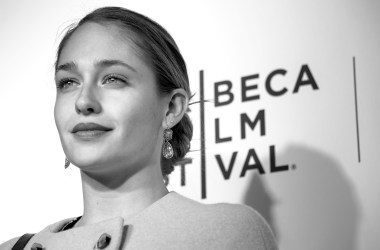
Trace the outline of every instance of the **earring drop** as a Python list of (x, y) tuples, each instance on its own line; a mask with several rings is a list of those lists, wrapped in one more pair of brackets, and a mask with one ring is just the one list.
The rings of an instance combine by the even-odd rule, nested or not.
[(69, 167), (70, 163), (70, 161), (66, 158), (65, 157), (65, 161), (64, 168), (67, 169)]
[(167, 159), (173, 158), (174, 152), (173, 148), (169, 141), (172, 139), (173, 132), (170, 128), (166, 128), (163, 133), (164, 141), (163, 148), (162, 152), (164, 157)]

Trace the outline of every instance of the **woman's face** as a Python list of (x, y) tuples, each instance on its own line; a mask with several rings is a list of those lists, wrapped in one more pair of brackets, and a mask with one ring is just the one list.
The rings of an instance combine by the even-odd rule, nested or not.
[(168, 99), (158, 94), (154, 73), (138, 51), (137, 47), (128, 37), (128, 33), (114, 25), (102, 25), (94, 23), (86, 23), (78, 28), (72, 35), (62, 50), (57, 66), (55, 79), (58, 86), (54, 113), (56, 124), (65, 153), (68, 159), (83, 170), (94, 172), (100, 172), (117, 170), (124, 167), (133, 167), (137, 169), (150, 165), (159, 165), (162, 140), (162, 132)]

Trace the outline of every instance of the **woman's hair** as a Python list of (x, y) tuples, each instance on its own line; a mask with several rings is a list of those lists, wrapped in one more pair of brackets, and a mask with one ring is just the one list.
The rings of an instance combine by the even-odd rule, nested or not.
[[(103, 7), (95, 10), (87, 15), (76, 24), (68, 29), (61, 41), (58, 47), (55, 68), (57, 66), (62, 50), (76, 29), (82, 25), (89, 22), (107, 25), (111, 24), (132, 33), (135, 36), (130, 38), (141, 50), (143, 54), (149, 61), (151, 67), (155, 74), (158, 87), (158, 91), (162, 94), (167, 94), (176, 89), (181, 88), (185, 90), (190, 98), (191, 92), (189, 86), (186, 64), (174, 40), (166, 30), (159, 24), (145, 16), (127, 9), (118, 7)], [(193, 129), (191, 120), (186, 112), (181, 121), (172, 128), (173, 132), (173, 137), (170, 142), (174, 150), (174, 156), (170, 159), (166, 159), (161, 156), (161, 168), (164, 179), (167, 183), (167, 177), (174, 169), (174, 165), (183, 159), (190, 148), (190, 142), (192, 138)]]

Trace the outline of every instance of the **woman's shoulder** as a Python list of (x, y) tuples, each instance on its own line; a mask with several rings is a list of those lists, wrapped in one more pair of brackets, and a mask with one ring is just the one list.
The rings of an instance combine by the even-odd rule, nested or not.
[(187, 228), (191, 231), (194, 230), (197, 234), (204, 235), (210, 235), (210, 232), (214, 232), (212, 236), (225, 244), (229, 244), (236, 249), (249, 249), (252, 245), (259, 249), (277, 249), (277, 245), (272, 232), (269, 226), (263, 217), (254, 209), (245, 205), (225, 203), (209, 204), (204, 204), (187, 198), (176, 193), (170, 199), (170, 205), (161, 211), (169, 212), (170, 218), (165, 218), (175, 224), (181, 224), (181, 228)]
[(194, 200), (194, 208), (195, 208), (192, 212), (196, 211), (195, 216), (199, 217), (199, 216), (210, 221), (214, 224), (221, 225), (224, 227), (228, 227), (232, 230), (240, 231), (254, 232), (258, 232), (271, 233), (269, 226), (265, 220), (256, 210), (251, 207), (245, 205), (239, 204), (224, 203), (208, 204), (199, 203)]
[(263, 225), (261, 224), (267, 225), (265, 221), (261, 215), (254, 209), (248, 206), (240, 204), (222, 203), (210, 204), (206, 204), (190, 199), (179, 194), (178, 193), (174, 193), (171, 200), (169, 201), (169, 205), (173, 205), (172, 209), (174, 213), (177, 212), (186, 216), (194, 216), (198, 217), (200, 216), (221, 221), (236, 221), (240, 224), (247, 224)]
[(219, 218), (223, 218), (225, 223), (220, 223), (229, 229), (227, 234), (236, 239), (235, 242), (236, 249), (248, 249), (248, 246), (255, 246), (255, 249), (277, 249), (277, 243), (275, 239), (272, 231), (270, 227), (264, 218), (254, 209), (245, 205), (237, 204), (229, 204), (223, 203), (221, 204), (209, 205), (214, 208)]
[[(68, 218), (61, 220), (49, 225), (41, 231), (43, 231), (48, 229), (57, 230), (63, 226), (64, 225), (70, 222), (75, 219), (77, 218), (75, 217), (71, 218)], [(22, 236), (21, 234), (20, 236), (13, 238), (0, 244), (0, 250), (11, 250), (12, 248)], [(30, 236), (26, 238), (30, 239)]]

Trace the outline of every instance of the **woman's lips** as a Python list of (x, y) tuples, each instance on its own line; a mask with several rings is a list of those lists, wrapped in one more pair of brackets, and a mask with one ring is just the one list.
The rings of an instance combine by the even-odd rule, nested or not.
[(72, 130), (72, 134), (73, 132), (74, 136), (84, 140), (90, 140), (98, 138), (102, 136), (108, 132), (112, 130), (112, 128), (109, 128), (96, 123), (78, 123)]
[(75, 133), (79, 131), (92, 131), (96, 130), (103, 131), (107, 131), (105, 132), (112, 130), (112, 129), (101, 125), (96, 123), (79, 123), (72, 129), (72, 133)]

